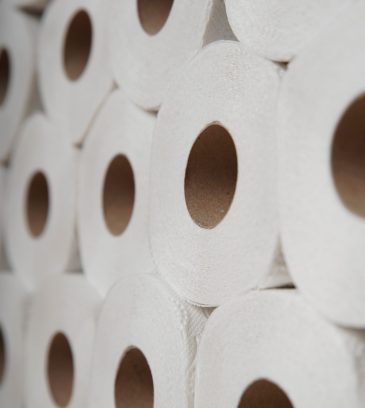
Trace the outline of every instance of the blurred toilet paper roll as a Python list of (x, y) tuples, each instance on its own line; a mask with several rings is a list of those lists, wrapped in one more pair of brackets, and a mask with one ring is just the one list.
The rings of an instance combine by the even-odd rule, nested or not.
[[(325, 315), (336, 322), (348, 326), (365, 327), (365, 254), (364, 250), (365, 234), (365, 119), (365, 79), (363, 73), (365, 69), (364, 45), (362, 39), (365, 34), (363, 19), (365, 15), (365, 5), (361, 2), (332, 25), (291, 64), (284, 81), (279, 111), (280, 165), (280, 201), (283, 249), (289, 269), (295, 283), (307, 298)], [(329, 44), (337, 44), (334, 48)]]
[(35, 20), (13, 9), (8, 5), (1, 3), (0, 6), (0, 127), (1, 131), (0, 144), (0, 160), (3, 161), (7, 160), (15, 144), (21, 122), (29, 112), (36, 105), (35, 84), (35, 65), (36, 43), (37, 26)]
[(110, 35), (112, 68), (116, 80), (134, 102), (148, 110), (157, 110), (162, 102), (168, 84), (182, 65), (196, 54), (205, 44), (220, 39), (235, 39), (228, 23), (223, 0), (201, 0), (197, 1), (173, 0), (158, 0), (152, 2), (148, 0), (135, 0), (127, 1), (113, 0), (111, 7), (111, 31)]
[(106, 2), (101, 0), (53, 0), (47, 8), (42, 23), (40, 32), (38, 64), (40, 81), (40, 91), (45, 110), (55, 123), (68, 126), (67, 133), (73, 143), (81, 143), (94, 115), (107, 95), (112, 86), (106, 30)]
[(297, 55), (305, 44), (312, 39), (333, 19), (341, 15), (344, 9), (357, 0), (311, 0), (307, 1), (295, 0), (225, 0), (228, 18), (233, 31), (239, 40), (263, 56), (276, 61), (288, 61)]
[(27, 407), (62, 407), (66, 406), (70, 408), (86, 407), (87, 388), (91, 363), (96, 321), (99, 310), (101, 300), (95, 290), (90, 286), (82, 275), (63, 275), (50, 278), (34, 293), (30, 310), (26, 341), (26, 391)]
[(274, 125), (279, 83), (279, 67), (243, 49), (238, 42), (222, 41), (208, 46), (194, 59), (189, 63), (170, 89), (158, 115), (152, 147), (150, 232), (153, 255), (159, 271), (177, 291), (181, 295), (190, 302), (206, 306), (219, 305), (233, 296), (258, 286), (260, 281), (268, 274), (277, 252), (278, 232), (276, 185), (276, 137)]
[(108, 407), (140, 407), (170, 408), (191, 407), (193, 402), (195, 359), (196, 348), (207, 317), (200, 309), (184, 302), (155, 274), (130, 276), (122, 279), (111, 289), (103, 305), (98, 322), (94, 351), (94, 356), (89, 393), (88, 408)]
[(336, 327), (325, 320), (294, 290), (268, 290), (252, 292), (217, 309), (210, 318), (200, 342), (196, 366), (196, 386), (195, 407), (260, 407), (303, 408), (312, 407), (335, 408), (349, 407), (358, 408), (363, 407), (365, 402), (364, 372), (365, 364), (365, 336), (362, 332), (349, 331)]
[(37, 286), (45, 277), (69, 270), (79, 270), (79, 264), (76, 240), (76, 176), (77, 154), (76, 149), (72, 148), (64, 136), (63, 131), (47, 121), (45, 117), (40, 114), (34, 114), (25, 123), (9, 171), (6, 216), (6, 233), (5, 242), (11, 266), (20, 277), (31, 287)]
[(78, 221), (82, 262), (87, 278), (99, 288), (104, 294), (121, 274), (152, 270), (153, 265), (148, 236), (149, 172), (150, 152), (155, 115), (142, 111), (128, 100), (121, 91), (114, 91), (98, 115), (88, 135), (80, 157), (78, 205)]
[(23, 373), (25, 369), (23, 347), (24, 349), (25, 321), (25, 316), (27, 297), (26, 292), (18, 279), (13, 275), (8, 272), (0, 273), (0, 406), (5, 407), (19, 408), (23, 407)]

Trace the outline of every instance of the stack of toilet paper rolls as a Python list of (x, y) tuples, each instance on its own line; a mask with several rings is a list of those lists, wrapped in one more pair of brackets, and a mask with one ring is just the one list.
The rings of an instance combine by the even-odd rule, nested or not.
[(365, 251), (365, 115), (364, 3), (359, 0), (336, 1), (170, 0), (3, 0), (0, 6), (0, 266), (0, 405), (6, 407), (144, 407), (169, 408), (242, 407), (305, 408), (310, 406), (362, 408), (365, 404)]

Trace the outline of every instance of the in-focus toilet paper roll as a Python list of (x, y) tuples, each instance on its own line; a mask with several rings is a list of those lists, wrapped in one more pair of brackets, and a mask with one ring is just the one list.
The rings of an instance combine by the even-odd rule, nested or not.
[(276, 61), (288, 61), (297, 55), (305, 44), (312, 39), (333, 19), (341, 15), (344, 9), (351, 4), (355, 3), (355, 0), (309, 0), (304, 1), (300, 0), (225, 0), (226, 4), (228, 19), (235, 34), (240, 41), (263, 56)]
[(363, 73), (365, 69), (364, 45), (362, 39), (365, 34), (363, 20), (365, 5), (361, 2), (346, 13), (303, 52), (290, 66), (284, 81), (281, 98), (279, 115), (280, 167), (280, 202), (283, 248), (289, 269), (295, 283), (316, 308), (335, 322), (348, 326), (365, 327), (365, 253), (364, 249), (365, 235), (365, 122), (364, 118), (365, 100), (365, 81)]
[(161, 0), (152, 2), (148, 0), (135, 0), (127, 1), (113, 0), (111, 7), (111, 27), (110, 34), (112, 67), (115, 78), (119, 84), (133, 101), (142, 107), (149, 110), (157, 110), (162, 102), (168, 84), (182, 65), (196, 54), (205, 44), (220, 39), (235, 39), (228, 23), (223, 0), (201, 0), (197, 1), (173, 0)]
[(0, 160), (3, 161), (7, 160), (15, 144), (21, 123), (30, 110), (36, 105), (35, 86), (35, 63), (37, 26), (35, 20), (22, 14), (5, 4), (1, 3), (0, 6), (0, 127), (1, 131), (0, 144)]
[(111, 289), (103, 305), (98, 322), (94, 351), (94, 355), (89, 393), (88, 408), (108, 407), (141, 407), (170, 408), (191, 407), (193, 403), (195, 360), (196, 348), (206, 320), (206, 314), (201, 310), (182, 301), (158, 276), (145, 274), (131, 276), (122, 279)]
[(341, 329), (324, 320), (295, 290), (269, 290), (252, 292), (217, 309), (209, 319), (199, 346), (197, 360), (195, 408), (212, 407), (263, 407), (298, 408), (319, 407), (324, 408), (363, 407), (365, 403), (364, 371), (365, 367), (365, 337), (364, 333)]
[(68, 142), (62, 131), (40, 114), (35, 114), (26, 121), (21, 132), (21, 136), (12, 160), (7, 186), (6, 231), (5, 243), (11, 266), (27, 285), (35, 288), (46, 276), (79, 269), (79, 263), (76, 239), (76, 178), (77, 152)]
[(100, 299), (96, 292), (81, 275), (63, 275), (50, 278), (34, 293), (30, 310), (26, 342), (26, 395), (27, 407), (65, 407), (72, 408), (87, 407), (86, 399), (95, 330), (95, 326), (100, 304)]
[(25, 317), (27, 297), (26, 292), (19, 280), (13, 275), (8, 272), (1, 272), (0, 275), (0, 407), (6, 407), (19, 408), (23, 407), (23, 375), (25, 367), (23, 349), (24, 349), (25, 321)]
[(108, 47), (106, 35), (106, 12), (108, 8), (103, 0), (53, 0), (47, 8), (42, 23), (40, 32), (38, 61), (40, 90), (45, 109), (54, 122), (63, 126), (67, 126), (67, 133), (73, 143), (81, 143), (93, 117), (107, 95), (112, 85)]
[(150, 234), (154, 259), (161, 274), (188, 301), (205, 306), (219, 305), (233, 296), (258, 286), (260, 281), (268, 274), (277, 252), (278, 239), (276, 181), (276, 150), (275, 117), (279, 83), (279, 67), (247, 51), (238, 42), (222, 41), (208, 46), (188, 64), (170, 89), (158, 116), (152, 145)]
[(104, 294), (121, 274), (152, 270), (153, 265), (148, 236), (149, 170), (150, 154), (155, 115), (144, 112), (130, 102), (121, 91), (114, 91), (96, 118), (88, 135), (80, 156), (78, 206), (78, 222), (82, 263), (88, 278)]

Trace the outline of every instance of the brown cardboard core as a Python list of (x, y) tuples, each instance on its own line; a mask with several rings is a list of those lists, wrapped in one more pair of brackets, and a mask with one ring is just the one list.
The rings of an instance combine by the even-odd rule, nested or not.
[(47, 180), (44, 174), (39, 171), (34, 174), (29, 183), (26, 201), (26, 208), (28, 227), (31, 234), (35, 237), (40, 236), (44, 230), (47, 222), (49, 209), (49, 193)]
[(73, 389), (74, 370), (72, 350), (69, 343), (65, 335), (61, 333), (57, 333), (53, 338), (49, 348), (47, 368), (48, 383), (51, 394), (55, 403), (60, 407), (66, 407), (70, 401)]
[(129, 161), (125, 155), (117, 155), (111, 162), (106, 173), (103, 190), (103, 201), (104, 219), (110, 233), (117, 236), (123, 233), (127, 227), (131, 218), (134, 206), (135, 188), (133, 171)]
[(238, 408), (293, 408), (293, 405), (284, 391), (274, 383), (264, 379), (260, 379), (252, 383), (244, 392), (238, 405)]
[(225, 216), (229, 209), (234, 196), (237, 178), (237, 157), (234, 143), (228, 131), (219, 125), (215, 124), (205, 129), (196, 140), (190, 152), (185, 174), (185, 200), (190, 215), (197, 225), (203, 228), (214, 228)]
[(146, 359), (141, 351), (135, 348), (133, 348), (127, 352), (121, 362), (116, 376), (114, 393), (115, 397), (115, 408), (153, 408), (154, 392), (153, 380), (150, 368)]
[(6, 354), (5, 341), (3, 333), (1, 327), (0, 328), (0, 385), (2, 382), (5, 374), (6, 364)]
[(365, 217), (365, 95), (362, 95), (351, 104), (347, 109), (340, 120), (335, 133), (332, 146), (332, 173), (338, 194), (344, 205), (352, 212), (362, 217)]
[(143, 28), (148, 34), (153, 35), (158, 33), (162, 28), (166, 22), (169, 16), (174, 0), (138, 0), (138, 11), (140, 22)]
[(3, 104), (6, 98), (9, 87), (11, 70), (10, 69), (10, 59), (8, 51), (4, 48), (0, 50), (0, 106)]
[(92, 43), (92, 24), (88, 13), (84, 10), (79, 10), (74, 16), (69, 24), (68, 30), (65, 38), (63, 54), (64, 58), (64, 67), (67, 75), (70, 80), (77, 80), (82, 74), (87, 64), (90, 54)]

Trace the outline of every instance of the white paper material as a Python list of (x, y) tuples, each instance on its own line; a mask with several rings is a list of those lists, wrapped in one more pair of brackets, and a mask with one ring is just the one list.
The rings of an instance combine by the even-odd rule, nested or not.
[(166, 7), (161, 7), (148, 1), (133, 0), (129, 1), (112, 0), (110, 9), (111, 16), (110, 42), (113, 73), (118, 83), (135, 103), (148, 110), (157, 110), (162, 102), (168, 84), (186, 61), (190, 60), (205, 44), (220, 39), (235, 39), (228, 24), (223, 0), (176, 0), (172, 2), (159, 2)]
[[(365, 92), (365, 60), (363, 48), (365, 6), (362, 2), (346, 13), (314, 42), (290, 65), (284, 81), (280, 105), (278, 134), (280, 143), (279, 158), (280, 205), (283, 249), (290, 273), (296, 285), (305, 296), (318, 310), (337, 323), (354, 327), (365, 328), (365, 253), (364, 249), (365, 235), (365, 221), (363, 212), (365, 192), (363, 187), (364, 173), (364, 104), (359, 97)], [(360, 104), (352, 105), (357, 99)]]
[(353, 3), (357, 0), (268, 0), (226, 0), (227, 15), (233, 31), (237, 37), (242, 43), (251, 48), (259, 54), (275, 61), (288, 61), (300, 53), (303, 46), (309, 41), (315, 38), (324, 27), (335, 18), (340, 16), (346, 7)]
[(35, 87), (36, 40), (37, 30), (37, 24), (34, 19), (26, 16), (5, 4), (0, 3), (0, 67), (1, 71), (0, 86), (0, 127), (1, 131), (0, 144), (0, 161), (4, 162), (8, 159), (16, 142), (20, 126), (28, 112), (36, 106)]
[(42, 20), (39, 42), (38, 65), (41, 98), (46, 112), (55, 124), (65, 126), (71, 142), (76, 144), (81, 143), (93, 117), (110, 90), (112, 85), (106, 31), (106, 11), (110, 9), (103, 0), (74, 0), (70, 1), (54, 0), (49, 5)]
[[(208, 46), (187, 66), (171, 87), (158, 116), (152, 148), (150, 233), (153, 253), (158, 271), (181, 296), (193, 303), (205, 306), (216, 306), (236, 295), (258, 286), (261, 280), (269, 274), (277, 254), (278, 238), (278, 227), (276, 185), (276, 138), (274, 126), (279, 84), (279, 66), (262, 59), (242, 48), (238, 42), (222, 41)], [(190, 151), (197, 137), (207, 126), (220, 124), (229, 132), (234, 144), (237, 158), (238, 176), (232, 201), (229, 208), (221, 206), (219, 200), (225, 201), (226, 180), (220, 184), (216, 183), (215, 167), (208, 170), (208, 180), (196, 181), (195, 203), (204, 215), (207, 211), (207, 206), (214, 202), (214, 216), (221, 214), (225, 215), (214, 228), (201, 227), (188, 212), (184, 179)], [(219, 147), (211, 161), (218, 163), (221, 159)], [(280, 277), (277, 284), (282, 285), (285, 281)], [(200, 159), (197, 172), (202, 165)], [(212, 185), (211, 190), (203, 188)], [(229, 160), (224, 165), (231, 166)], [(217, 135), (209, 135), (214, 139)]]
[[(157, 408), (182, 407), (191, 407), (193, 403), (195, 356), (198, 342), (207, 318), (201, 310), (182, 301), (158, 276), (145, 274), (121, 279), (110, 291), (103, 305), (99, 318), (95, 342), (94, 357), (89, 391), (88, 408), (121, 406), (121, 401), (115, 395), (119, 396), (119, 389), (115, 390), (116, 377), (119, 365), (126, 353), (133, 348), (143, 353), (152, 374), (153, 391), (147, 389), (137, 380), (129, 384), (129, 390), (136, 390), (125, 402), (125, 406), (151, 406), (153, 397), (153, 406)], [(150, 398), (151, 405), (141, 405), (139, 397), (147, 399), (146, 393)], [(123, 387), (127, 384), (117, 381), (117, 386)], [(145, 370), (141, 370), (139, 378), (143, 377)]]
[(22, 9), (26, 11), (37, 12), (42, 12), (45, 8), (50, 0), (2, 0), (3, 3), (13, 7), (18, 7), (16, 8)]
[[(68, 142), (62, 129), (55, 126), (51, 123), (41, 114), (34, 114), (25, 123), (9, 171), (7, 195), (6, 222), (5, 220), (6, 236), (5, 243), (10, 264), (14, 270), (24, 281), (31, 288), (37, 287), (45, 277), (71, 270), (79, 270), (78, 250), (76, 240), (76, 175), (78, 153)], [(46, 181), (46, 188), (39, 180), (39, 174), (43, 175)]]
[[(41, 288), (35, 292), (30, 309), (26, 342), (26, 395), (27, 407), (58, 407), (51, 392), (51, 385), (62, 391), (63, 383), (50, 383), (50, 377), (48, 369), (52, 341), (57, 333), (65, 336), (71, 349), (73, 365), (73, 375), (71, 399), (67, 405), (68, 408), (86, 407), (87, 390), (91, 361), (96, 321), (100, 304), (100, 300), (98, 294), (87, 282), (83, 276), (73, 275), (61, 275), (47, 280)], [(70, 378), (61, 377), (69, 375), (68, 371), (63, 370), (62, 361), (65, 357), (61, 352), (58, 356), (59, 360), (55, 362), (59, 377), (56, 377), (55, 381), (66, 381)]]
[[(285, 408), (298, 408), (319, 407), (324, 408), (363, 407), (365, 403), (364, 383), (365, 355), (365, 337), (363, 333), (341, 329), (324, 320), (295, 290), (270, 290), (253, 292), (221, 307), (214, 312), (209, 320), (201, 340), (197, 358), (196, 389), (195, 408), (236, 407), (244, 391), (254, 382), (263, 379), (271, 381), (284, 391), (292, 404), (276, 405)], [(241, 406), (265, 406), (260, 404), (255, 405), (246, 400)], [(261, 388), (261, 402), (264, 397)]]
[(6, 407), (19, 408), (23, 407), (23, 391), (24, 387), (23, 380), (23, 375), (25, 367), (24, 360), (24, 343), (27, 294), (21, 282), (13, 275), (8, 272), (0, 273), (0, 330), (3, 342), (3, 346), (0, 351), (1, 355), (1, 365), (0, 369), (1, 373), (0, 384), (0, 407)]
[[(149, 242), (148, 226), (150, 153), (155, 116), (140, 109), (127, 100), (120, 90), (113, 92), (101, 110), (94, 122), (81, 152), (79, 171), (78, 214), (78, 225), (82, 262), (87, 278), (104, 294), (120, 276), (126, 273), (138, 273), (152, 271), (153, 265)], [(115, 160), (119, 160), (119, 167), (108, 179), (106, 176)], [(126, 159), (131, 167), (131, 182), (125, 165)], [(106, 192), (109, 179), (113, 180)]]

